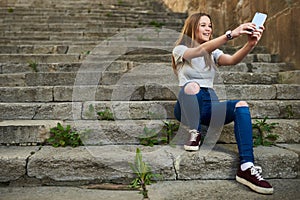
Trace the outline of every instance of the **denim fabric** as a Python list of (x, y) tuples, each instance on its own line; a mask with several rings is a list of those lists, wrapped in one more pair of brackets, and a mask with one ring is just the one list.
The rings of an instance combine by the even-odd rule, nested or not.
[(188, 95), (184, 93), (184, 88), (183, 86), (179, 93), (177, 101), (174, 110), (174, 114), (177, 120), (188, 126), (191, 129), (196, 129), (201, 132), (201, 125), (211, 126), (216, 127), (221, 127), (225, 124), (229, 123), (234, 122), (234, 131), (239, 151), (240, 159), (241, 164), (248, 162), (254, 162), (253, 150), (252, 129), (251, 117), (250, 112), (248, 107), (235, 107), (239, 100), (231, 100), (220, 102), (214, 90), (210, 88), (201, 88), (199, 92), (195, 95)]

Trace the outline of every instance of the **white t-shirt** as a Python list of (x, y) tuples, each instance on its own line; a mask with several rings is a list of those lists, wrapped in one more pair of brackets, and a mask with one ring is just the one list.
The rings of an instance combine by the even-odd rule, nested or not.
[[(184, 85), (188, 82), (196, 82), (202, 87), (213, 88), (213, 83), (215, 75), (215, 68), (206, 66), (205, 62), (204, 57), (200, 57), (194, 58), (189, 61), (190, 60), (184, 60), (183, 57), (184, 53), (188, 48), (189, 47), (183, 45), (179, 45), (174, 48), (172, 53), (175, 59), (175, 63), (177, 67), (178, 76), (179, 82), (179, 86), (183, 86)], [(217, 63), (217, 61), (222, 54), (224, 54), (222, 50), (217, 49), (212, 52), (212, 58), (215, 63)]]

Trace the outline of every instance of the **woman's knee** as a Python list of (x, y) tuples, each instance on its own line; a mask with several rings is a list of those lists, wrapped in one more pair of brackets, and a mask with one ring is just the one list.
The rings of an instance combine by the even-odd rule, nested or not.
[(235, 107), (249, 107), (248, 103), (245, 101), (240, 101), (236, 103)]
[(200, 89), (200, 87), (198, 83), (194, 82), (189, 82), (191, 83), (186, 84), (184, 88), (185, 95), (186, 94), (190, 95), (194, 95), (198, 93), (199, 93)]

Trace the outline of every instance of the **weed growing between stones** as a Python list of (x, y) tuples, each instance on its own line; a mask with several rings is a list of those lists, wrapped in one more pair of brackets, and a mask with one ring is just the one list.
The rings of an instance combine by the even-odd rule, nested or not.
[(174, 137), (176, 130), (177, 132), (179, 128), (179, 124), (175, 122), (167, 121), (163, 121), (164, 125), (160, 132), (154, 129), (151, 129), (145, 126), (143, 130), (144, 131), (143, 134), (138, 137), (140, 144), (153, 147), (155, 145), (170, 144), (173, 137)]
[(105, 109), (105, 110), (97, 112), (98, 118), (99, 120), (103, 120), (114, 121), (114, 117), (112, 112), (108, 109)]
[(166, 25), (162, 22), (154, 21), (152, 21), (148, 24), (150, 25), (157, 28), (162, 28), (162, 26)]
[(8, 8), (8, 12), (11, 13), (15, 12), (14, 11), (14, 9), (12, 8)]
[(38, 72), (37, 66), (38, 68), (38, 63), (34, 61), (30, 61), (29, 60), (28, 65), (34, 72)]
[(73, 147), (82, 146), (83, 144), (80, 138), (80, 134), (76, 131), (72, 130), (70, 125), (68, 125), (65, 127), (64, 127), (59, 123), (57, 123), (57, 126), (53, 128), (50, 129), (50, 136), (46, 141), (46, 143), (51, 145), (54, 147), (62, 147), (71, 146)]
[(136, 154), (135, 158), (134, 163), (129, 163), (130, 166), (132, 170), (136, 175), (136, 177), (131, 183), (131, 187), (134, 188), (140, 188), (142, 189), (141, 193), (142, 193), (144, 199), (149, 199), (148, 192), (146, 185), (150, 185), (153, 183), (153, 179), (161, 178), (161, 175), (152, 173), (151, 170), (150, 166), (144, 162), (143, 163), (141, 151), (138, 147), (136, 150)]
[(266, 122), (268, 118), (268, 117), (263, 118), (265, 119), (260, 120), (256, 120), (256, 122), (252, 125), (254, 130), (253, 132), (254, 146), (260, 146), (258, 145), (268, 146), (273, 145), (278, 138), (279, 136), (275, 134), (271, 134), (272, 131), (278, 123), (268, 123)]
[(291, 105), (287, 105), (285, 108), (287, 115), (286, 113), (286, 118), (290, 119), (291, 118), (294, 116), (293, 106)]

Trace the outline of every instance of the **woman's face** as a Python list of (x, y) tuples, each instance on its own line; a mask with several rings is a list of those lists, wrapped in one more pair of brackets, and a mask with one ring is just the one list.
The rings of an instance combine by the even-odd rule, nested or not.
[(197, 30), (196, 34), (196, 38), (198, 42), (200, 44), (204, 42), (209, 41), (212, 34), (212, 24), (210, 18), (206, 16), (202, 16), (199, 21)]

